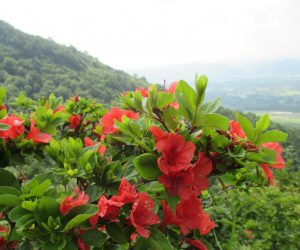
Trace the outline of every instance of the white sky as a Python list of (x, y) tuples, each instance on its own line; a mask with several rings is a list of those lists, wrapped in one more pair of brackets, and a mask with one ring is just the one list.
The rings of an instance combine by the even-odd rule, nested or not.
[(286, 58), (300, 58), (300, 0), (176, 0), (102, 0), (25, 0), (2, 0), (0, 6), (0, 19), (8, 22), (17, 28), (25, 32), (51, 38), (60, 43), (73, 46), (94, 56), (98, 57), (100, 61), (113, 67), (126, 70), (165, 66), (170, 64), (195, 63), (236, 63), (255, 62)]

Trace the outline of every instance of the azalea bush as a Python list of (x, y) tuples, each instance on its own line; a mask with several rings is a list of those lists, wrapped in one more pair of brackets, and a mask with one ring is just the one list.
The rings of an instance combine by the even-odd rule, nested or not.
[(284, 168), (284, 161), (281, 155), (282, 149), (279, 143), (286, 140), (288, 134), (275, 130), (268, 130), (270, 120), (267, 115), (262, 116), (254, 125), (245, 117), (237, 113), (234, 121), (215, 113), (220, 105), (220, 99), (204, 102), (207, 80), (205, 76), (196, 76), (194, 89), (185, 81), (174, 82), (168, 89), (160, 90), (154, 85), (146, 89), (142, 88), (121, 94), (119, 106), (107, 110), (95, 101), (76, 96), (65, 101), (53, 95), (34, 101), (21, 94), (10, 108), (5, 103), (5, 88), (0, 89), (0, 213), (0, 249), (166, 249), (209, 249), (211, 236), (215, 233), (214, 228), (219, 226), (211, 217), (207, 208), (213, 206), (214, 196), (232, 189), (246, 190), (275, 184), (272, 168)]

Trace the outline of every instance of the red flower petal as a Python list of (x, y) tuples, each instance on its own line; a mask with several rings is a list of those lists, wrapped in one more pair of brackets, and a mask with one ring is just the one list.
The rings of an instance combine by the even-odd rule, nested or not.
[(137, 233), (141, 236), (145, 238), (149, 238), (150, 232), (146, 227), (150, 225), (158, 224), (160, 221), (157, 215), (153, 213), (154, 205), (154, 201), (145, 193), (139, 193), (134, 203), (133, 202), (132, 210), (130, 216), (130, 220), (132, 224), (136, 229)]

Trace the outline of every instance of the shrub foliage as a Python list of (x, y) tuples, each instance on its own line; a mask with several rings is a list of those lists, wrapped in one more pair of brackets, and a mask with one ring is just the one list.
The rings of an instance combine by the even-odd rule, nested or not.
[[(34, 101), (24, 96), (18, 99), (12, 108), (5, 106), (5, 89), (1, 87), (0, 98), (0, 148), (1, 152), (0, 187), (0, 207), (1, 211), (0, 248), (7, 249), (102, 249), (211, 249), (209, 241), (219, 220), (215, 222), (207, 209), (213, 197), (219, 193), (235, 188), (246, 190), (252, 187), (262, 187), (274, 184), (272, 168), (284, 168), (284, 161), (281, 155), (282, 149), (279, 143), (286, 140), (288, 134), (275, 130), (267, 130), (271, 122), (267, 115), (262, 116), (254, 125), (245, 117), (237, 112), (235, 120), (230, 120), (224, 116), (215, 113), (221, 103), (219, 99), (204, 103), (207, 80), (205, 76), (195, 77), (195, 89), (182, 80), (174, 83), (166, 90), (160, 90), (154, 85), (146, 89), (142, 88), (125, 93), (120, 97), (120, 106), (106, 111), (102, 105), (91, 100), (76, 96), (65, 101), (53, 95)], [(213, 183), (221, 183), (222, 190), (217, 190)]]

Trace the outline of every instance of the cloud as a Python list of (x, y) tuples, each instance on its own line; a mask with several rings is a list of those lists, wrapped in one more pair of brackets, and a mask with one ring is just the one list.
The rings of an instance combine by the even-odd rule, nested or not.
[(59, 43), (70, 44), (99, 58), (102, 62), (121, 69), (135, 69), (183, 63), (200, 62), (231, 63), (254, 62), (290, 57), (295, 58), (300, 58), (300, 1), (294, 0), (254, 0), (250, 1), (230, 0), (225, 1), (219, 0), (204, 1), (200, 0), (146, 0), (112, 1), (92, 0), (87, 1), (31, 0), (23, 1), (11, 0), (2, 2), (0, 12), (0, 18), (26, 32), (52, 38)]

